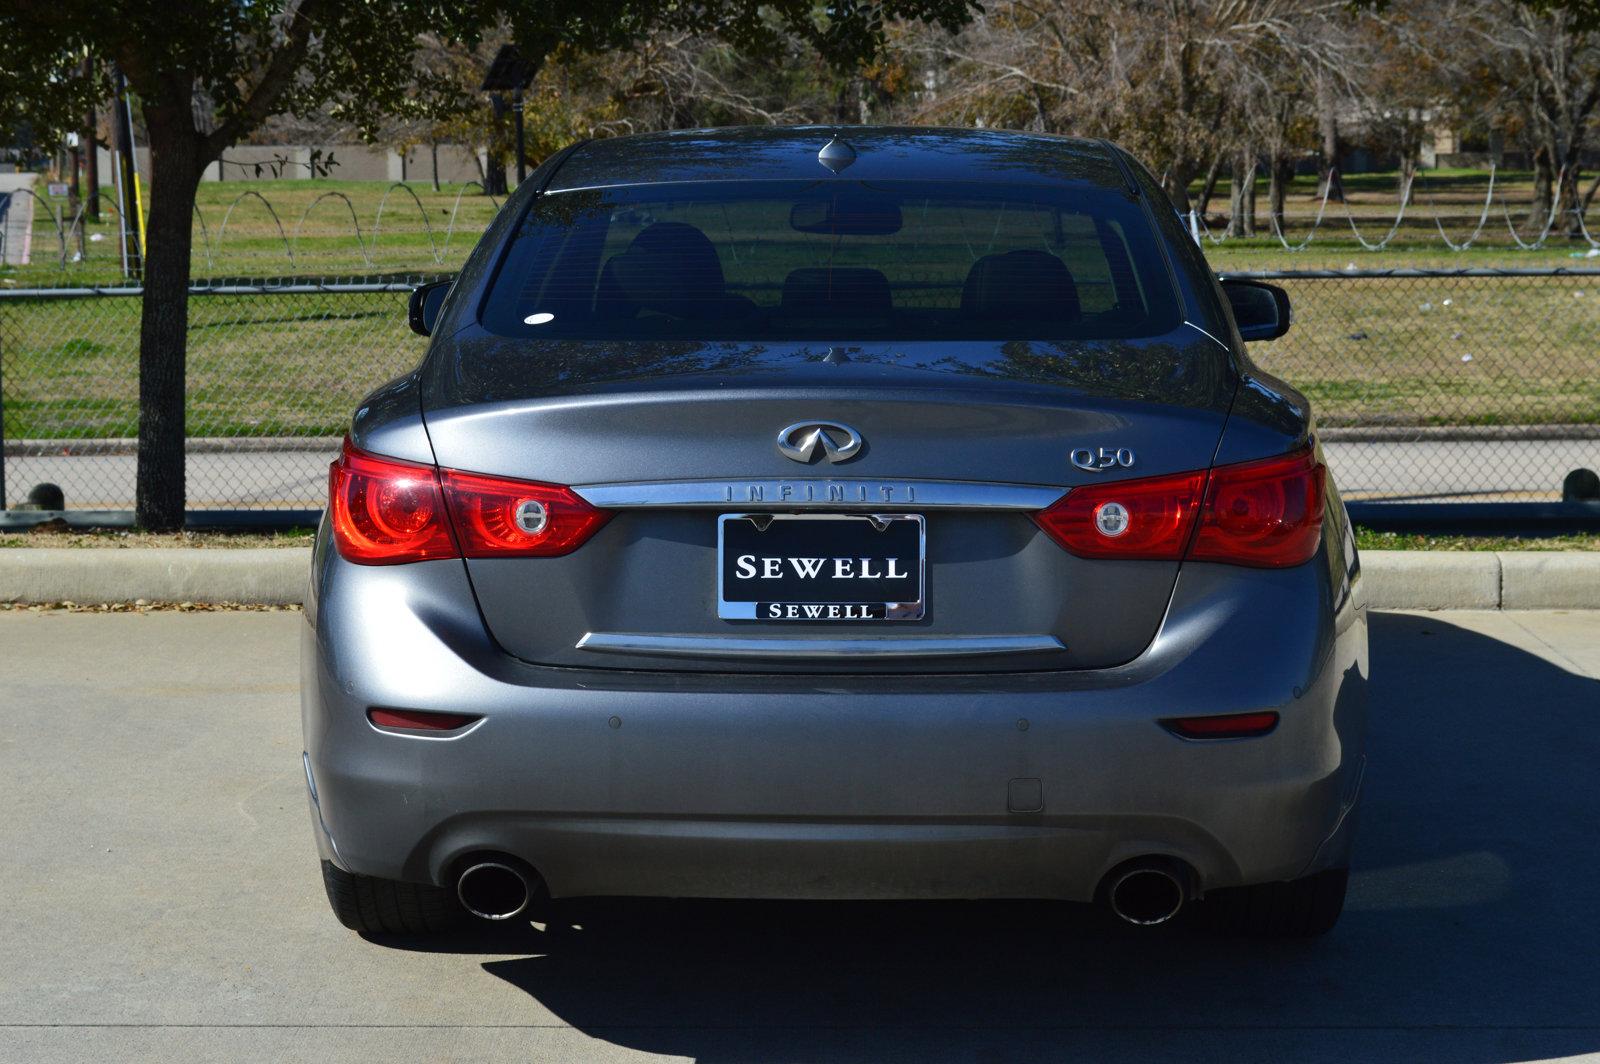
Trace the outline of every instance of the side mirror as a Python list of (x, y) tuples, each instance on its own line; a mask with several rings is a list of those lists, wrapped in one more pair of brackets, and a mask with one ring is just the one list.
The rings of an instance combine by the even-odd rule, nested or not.
[(410, 296), (408, 314), (410, 329), (421, 336), (429, 336), (438, 320), (442, 305), (450, 289), (451, 281), (445, 280), (422, 285), (413, 289)]
[(1251, 280), (1224, 278), (1220, 284), (1228, 299), (1238, 332), (1244, 341), (1269, 341), (1281, 337), (1289, 330), (1292, 318), (1290, 302), (1287, 293), (1279, 286)]

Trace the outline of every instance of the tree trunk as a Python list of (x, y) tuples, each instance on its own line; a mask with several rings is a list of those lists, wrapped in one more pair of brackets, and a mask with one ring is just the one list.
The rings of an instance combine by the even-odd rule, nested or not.
[(1256, 220), (1257, 194), (1256, 184), (1257, 158), (1253, 151), (1248, 151), (1245, 161), (1246, 182), (1244, 188), (1244, 210), (1245, 236), (1254, 237), (1257, 232)]
[(1533, 151), (1532, 158), (1535, 172), (1533, 202), (1527, 226), (1535, 238), (1543, 232), (1543, 228), (1549, 218), (1554, 195), (1554, 169), (1551, 155), (1547, 148), (1540, 146)]
[(1587, 211), (1595, 198), (1597, 192), (1600, 192), (1600, 176), (1597, 176), (1583, 195), (1581, 205), (1583, 210)]
[(1230, 184), (1228, 237), (1254, 236), (1254, 199), (1253, 192), (1255, 164), (1254, 153), (1249, 147), (1237, 149), (1233, 157)]
[(1415, 178), (1421, 168), (1422, 160), (1422, 139), (1424, 132), (1420, 125), (1413, 125), (1408, 119), (1401, 123), (1401, 132), (1399, 138), (1399, 165), (1402, 189), (1406, 192), (1402, 207), (1413, 206)]
[(1176, 210), (1181, 214), (1188, 214), (1192, 206), (1188, 191), (1188, 186), (1193, 177), (1194, 165), (1190, 159), (1179, 158), (1174, 160), (1164, 179), (1164, 189), (1168, 194)]
[(1285, 226), (1285, 207), (1287, 190), (1294, 177), (1294, 162), (1280, 151), (1273, 154), (1270, 161), (1269, 184), (1269, 214), (1278, 232), (1282, 233)]
[(1584, 202), (1579, 192), (1580, 180), (1580, 168), (1577, 151), (1574, 150), (1559, 183), (1558, 191), (1560, 206), (1560, 217), (1565, 235), (1570, 239), (1582, 239), (1584, 235), (1582, 217)]
[(173, 531), (183, 528), (185, 512), (185, 440), (187, 305), (191, 263), (192, 219), (198, 184), (205, 164), (200, 137), (185, 116), (146, 104), (151, 160), (151, 196), (141, 315), (139, 367), (139, 424), (136, 485), (136, 524), (150, 531)]
[(432, 174), (432, 187), (435, 192), (441, 191), (439, 172), (438, 141), (430, 141), (431, 162)]
[(1207, 212), (1220, 177), (1224, 154), (1220, 153), (1213, 158), (1205, 176), (1200, 194), (1196, 201), (1195, 209), (1203, 217)]
[(1327, 78), (1318, 78), (1316, 89), (1319, 127), (1322, 155), (1318, 193), (1340, 202), (1344, 202), (1344, 194), (1337, 170), (1340, 150), (1337, 116), (1338, 101)]

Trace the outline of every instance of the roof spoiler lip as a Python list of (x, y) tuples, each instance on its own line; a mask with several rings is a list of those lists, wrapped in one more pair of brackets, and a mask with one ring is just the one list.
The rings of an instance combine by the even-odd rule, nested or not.
[(1099, 138), (1094, 142), (1105, 150), (1115, 165), (1122, 178), (1124, 186), (1124, 191), (1130, 200), (1135, 201), (1141, 198), (1141, 190), (1119, 147), (1113, 142), (1104, 138)]

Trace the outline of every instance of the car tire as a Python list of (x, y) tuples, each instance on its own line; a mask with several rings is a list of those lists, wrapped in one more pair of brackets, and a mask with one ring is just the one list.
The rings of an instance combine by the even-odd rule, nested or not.
[(368, 934), (415, 935), (437, 933), (460, 925), (465, 913), (451, 892), (433, 885), (390, 880), (348, 872), (325, 860), (321, 862), (323, 882), (330, 905), (339, 921), (349, 929)]
[(1212, 891), (1195, 908), (1195, 914), (1205, 928), (1224, 935), (1259, 938), (1310, 938), (1325, 934), (1336, 924), (1343, 909), (1349, 874), (1348, 868), (1335, 868), (1291, 881), (1256, 885)]

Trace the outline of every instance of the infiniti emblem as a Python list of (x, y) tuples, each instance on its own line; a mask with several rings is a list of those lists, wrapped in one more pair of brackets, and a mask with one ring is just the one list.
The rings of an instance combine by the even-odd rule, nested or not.
[(864, 442), (860, 434), (850, 427), (837, 423), (817, 421), (796, 423), (785, 428), (777, 436), (777, 448), (786, 457), (801, 464), (815, 462), (819, 449), (826, 457), (828, 462), (838, 464), (854, 458), (860, 451)]

